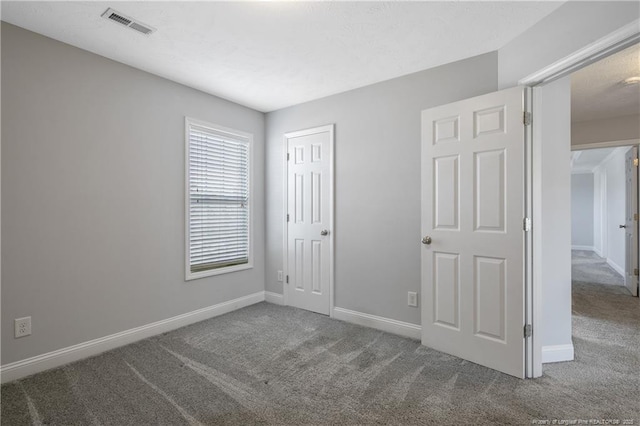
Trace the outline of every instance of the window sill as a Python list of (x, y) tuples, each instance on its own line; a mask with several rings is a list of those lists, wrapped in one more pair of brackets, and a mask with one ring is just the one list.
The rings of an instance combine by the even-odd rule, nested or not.
[(230, 266), (222, 268), (198, 272), (193, 273), (188, 270), (185, 277), (185, 281), (190, 281), (202, 278), (235, 272), (254, 268), (251, 260), (249, 263), (245, 264)]

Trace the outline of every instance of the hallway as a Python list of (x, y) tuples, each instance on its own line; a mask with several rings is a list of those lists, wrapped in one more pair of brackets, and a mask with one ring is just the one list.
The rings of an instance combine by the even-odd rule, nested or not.
[(629, 294), (628, 290), (624, 287), (624, 277), (612, 268), (606, 263), (606, 259), (600, 257), (592, 251), (582, 250), (572, 250), (572, 282), (574, 285), (574, 292), (576, 284), (582, 284), (603, 285), (610, 286), (609, 290), (615, 292), (619, 291), (623, 294)]
[[(543, 367), (546, 378), (569, 383), (571, 388), (589, 389), (591, 393), (600, 397), (608, 408), (605, 417), (618, 418), (620, 413), (634, 413), (636, 422), (640, 414), (640, 403), (637, 397), (638, 381), (638, 369), (640, 365), (640, 299), (632, 296), (624, 286), (623, 278), (593, 252), (572, 250), (572, 308), (573, 342), (575, 350), (575, 360), (570, 362), (547, 364)], [(632, 398), (628, 399), (629, 393), (636, 395)]]

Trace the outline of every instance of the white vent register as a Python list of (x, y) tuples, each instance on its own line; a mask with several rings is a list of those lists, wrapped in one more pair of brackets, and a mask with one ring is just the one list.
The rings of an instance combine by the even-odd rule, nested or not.
[(112, 21), (136, 31), (145, 35), (149, 35), (157, 30), (156, 29), (139, 21), (134, 19), (111, 8), (108, 8), (101, 16), (104, 18)]

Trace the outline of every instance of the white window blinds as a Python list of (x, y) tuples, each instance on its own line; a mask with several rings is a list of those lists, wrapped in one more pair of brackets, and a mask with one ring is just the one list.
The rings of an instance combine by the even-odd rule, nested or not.
[(250, 230), (249, 139), (244, 137), (193, 123), (188, 121), (187, 126), (188, 148), (188, 251), (188, 267), (191, 274), (238, 265), (248, 264), (250, 260)]

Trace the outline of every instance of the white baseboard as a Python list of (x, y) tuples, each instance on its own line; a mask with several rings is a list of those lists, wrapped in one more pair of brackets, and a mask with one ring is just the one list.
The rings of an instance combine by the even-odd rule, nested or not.
[(43, 371), (57, 367), (135, 342), (153, 336), (230, 312), (265, 300), (265, 292), (261, 291), (256, 293), (163, 320), (71, 346), (29, 358), (4, 365), (0, 367), (0, 382), (4, 383), (19, 379)]
[(595, 254), (597, 254), (600, 258), (604, 257), (603, 254), (603, 252), (595, 246), (594, 246), (593, 250)]
[(574, 349), (573, 344), (569, 344), (565, 345), (543, 346), (542, 349), (542, 363), (549, 363), (566, 361), (570, 361), (574, 360)]
[(625, 276), (625, 272), (624, 268), (623, 268), (614, 262), (609, 258), (607, 258), (606, 263), (613, 269), (617, 272), (624, 277)]
[(595, 251), (595, 248), (593, 246), (579, 245), (572, 245), (571, 249), (574, 250), (594, 251)]
[(265, 291), (265, 301), (271, 303), (278, 305), (284, 305), (284, 296), (281, 294), (276, 293), (267, 291)]
[(373, 328), (387, 332), (418, 340), (421, 340), (421, 326), (409, 323), (387, 318), (355, 311), (349, 310), (343, 308), (335, 307), (333, 311), (333, 318), (367, 327)]

